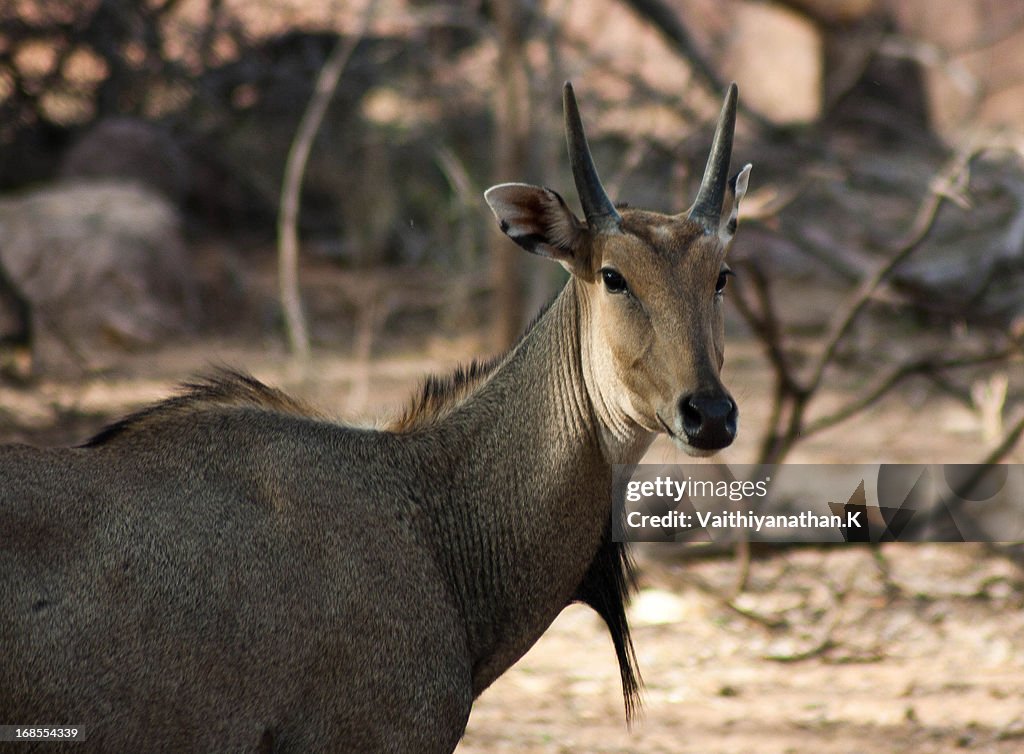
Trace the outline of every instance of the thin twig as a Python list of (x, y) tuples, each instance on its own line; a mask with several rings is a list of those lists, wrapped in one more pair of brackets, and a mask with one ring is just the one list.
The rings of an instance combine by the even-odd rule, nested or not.
[(339, 39), (320, 71), (313, 94), (301, 120), (287, 157), (282, 186), (278, 223), (279, 288), (288, 342), (293, 355), (300, 361), (307, 361), (311, 350), (308, 329), (302, 307), (298, 281), (298, 258), (299, 244), (297, 226), (300, 203), (302, 182), (312, 145), (337, 86), (340, 77), (369, 24), (375, 4), (370, 2), (364, 11), (359, 31), (355, 34)]
[(807, 424), (802, 431), (802, 436), (806, 437), (835, 426), (864, 410), (908, 378), (912, 376), (1003, 361), (1014, 353), (1015, 349), (1003, 349), (993, 352), (947, 359), (935, 357), (927, 357), (900, 365), (891, 371), (860, 397), (852, 400), (834, 412)]
[(796, 383), (791, 365), (782, 345), (782, 329), (774, 305), (768, 280), (758, 265), (747, 261), (742, 268), (742, 281), (750, 280), (755, 294), (759, 311), (756, 313), (746, 297), (745, 287), (742, 283), (736, 287), (736, 294), (732, 299), (741, 315), (760, 338), (766, 350), (766, 354), (779, 377), (789, 390), (796, 389)]
[[(1021, 417), (1010, 431), (1006, 433), (1003, 440), (995, 447), (981, 463), (981, 468), (999, 463), (1013, 450), (1024, 435), (1024, 414)], [(969, 480), (968, 491), (977, 481), (977, 479)]]
[(847, 573), (845, 585), (837, 588), (827, 581), (825, 582), (834, 607), (833, 615), (830, 624), (816, 644), (806, 650), (790, 654), (765, 655), (764, 659), (782, 663), (794, 663), (820, 656), (838, 647), (839, 643), (834, 639), (837, 629), (841, 626), (846, 601), (853, 588), (854, 581), (857, 574), (857, 570), (851, 570)]
[(803, 651), (789, 654), (783, 654), (765, 655), (763, 659), (781, 663), (795, 663), (814, 658), (825, 654), (838, 646), (832, 637), (830, 629), (818, 643)]
[(722, 596), (719, 588), (708, 583), (701, 578), (692, 573), (683, 574), (683, 580), (696, 588), (719, 604), (747, 620), (758, 624), (772, 630), (784, 629), (789, 627), (789, 623), (784, 617), (767, 616), (739, 606), (733, 598)]
[(730, 601), (736, 599), (739, 595), (745, 591), (749, 581), (752, 559), (750, 542), (749, 538), (745, 536), (735, 544), (735, 553), (737, 569), (737, 576), (729, 595)]

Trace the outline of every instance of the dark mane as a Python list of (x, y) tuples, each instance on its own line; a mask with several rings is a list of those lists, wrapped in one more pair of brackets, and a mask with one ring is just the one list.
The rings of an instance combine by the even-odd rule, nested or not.
[(446, 376), (430, 375), (424, 380), (420, 389), (400, 417), (385, 428), (394, 432), (406, 432), (434, 423), (447, 416), (492, 375), (540, 320), (553, 303), (553, 298), (540, 311), (526, 328), (517, 342), (507, 352), (482, 361), (474, 359), (467, 365), (458, 365), (452, 374)]
[(405, 432), (434, 422), (446, 416), (492, 374), (504, 359), (503, 355), (483, 361), (473, 360), (467, 365), (459, 365), (454, 372), (446, 376), (430, 375), (424, 380), (420, 389), (401, 416), (386, 428), (395, 432)]
[(271, 412), (314, 418), (322, 418), (315, 410), (298, 400), (277, 389), (269, 387), (248, 374), (229, 369), (219, 369), (212, 373), (181, 385), (178, 395), (143, 408), (109, 425), (84, 443), (84, 447), (95, 447), (105, 445), (113, 440), (158, 424), (172, 417), (214, 407), (245, 407), (256, 408)]

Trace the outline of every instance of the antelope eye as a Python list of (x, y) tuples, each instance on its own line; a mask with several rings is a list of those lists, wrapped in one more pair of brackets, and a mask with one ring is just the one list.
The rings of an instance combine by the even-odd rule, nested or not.
[(733, 275), (732, 271), (728, 269), (723, 269), (720, 273), (716, 281), (715, 292), (720, 295), (724, 292), (727, 282), (729, 276)]
[(627, 283), (621, 274), (615, 270), (610, 268), (604, 268), (600, 271), (606, 289), (611, 293), (622, 293), (627, 291)]

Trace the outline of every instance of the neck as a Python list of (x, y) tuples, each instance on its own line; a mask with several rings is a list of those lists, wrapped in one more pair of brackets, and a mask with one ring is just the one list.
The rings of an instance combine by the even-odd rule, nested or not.
[(446, 570), (467, 625), (467, 637), (474, 660), (474, 688), (478, 694), (525, 653), (566, 605), (578, 598), (593, 605), (609, 595), (592, 595), (601, 591), (601, 574), (620, 560), (609, 537), (612, 463), (637, 463), (652, 438), (644, 429), (611, 431), (600, 419), (587, 384), (580, 333), (585, 331), (584, 313), (575, 281), (570, 282), (553, 304), (495, 371), (449, 415), (409, 437), (426, 457), (420, 462), (444, 470), (445, 489), (428, 515), (439, 561)]

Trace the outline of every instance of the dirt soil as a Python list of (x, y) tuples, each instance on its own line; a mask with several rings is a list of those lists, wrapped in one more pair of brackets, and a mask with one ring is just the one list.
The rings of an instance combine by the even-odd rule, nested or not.
[(646, 685), (642, 718), (627, 731), (610, 642), (596, 617), (580, 606), (565, 611), (534, 649), (480, 698), (459, 752), (693, 752), (727, 754), (841, 753), (1024, 752), (1024, 628), (1020, 570), (972, 546), (891, 545), (877, 553), (856, 547), (782, 552), (753, 562), (750, 583), (735, 605), (750, 616), (727, 607), (719, 596), (728, 592), (739, 570), (733, 561), (665, 565), (644, 559), (644, 586), (631, 610), (634, 639)]
[[(733, 558), (689, 560), (680, 551), (638, 550), (643, 586), (631, 610), (634, 639), (645, 684), (643, 714), (627, 729), (612, 646), (596, 616), (583, 607), (567, 608), (532, 651), (478, 700), (458, 752), (629, 752), (887, 754), (969, 751), (1005, 754), (1024, 751), (1024, 572), (1008, 559), (976, 545), (886, 545), (878, 551), (856, 546), (779, 550), (754, 556), (743, 593), (727, 602), (743, 566)], [(306, 371), (290, 366), (277, 341), (240, 344), (209, 340), (126, 357), (105, 374), (41, 380), (28, 387), (0, 386), (0, 439), (50, 444), (79, 442), (116, 415), (167, 394), (174, 383), (215, 363), (235, 364), (340, 416), (366, 419), (395, 413), (421, 376), (481, 351), (479, 339), (417, 336), (378, 347), (372, 364), (320, 351)], [(908, 389), (843, 427), (802, 446), (795, 461), (964, 461), (980, 448), (977, 422), (962, 405), (936, 394)], [(767, 391), (767, 373), (755, 345), (740, 338), (730, 341), (728, 382), (742, 407), (745, 433), (726, 459), (738, 462), (751, 458), (766, 406), (754, 399)], [(659, 441), (648, 460), (670, 462), (676, 451)], [(1023, 461), (1020, 448), (1010, 460)]]

